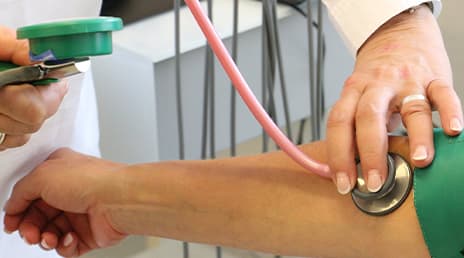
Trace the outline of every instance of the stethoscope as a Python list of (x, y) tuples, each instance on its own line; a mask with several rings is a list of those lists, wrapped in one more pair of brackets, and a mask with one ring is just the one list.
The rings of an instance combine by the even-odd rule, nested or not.
[[(31, 82), (38, 85), (51, 82), (57, 78), (61, 78), (83, 72), (89, 67), (88, 57), (80, 58), (74, 58), (84, 53), (88, 56), (106, 54), (111, 53), (111, 40), (109, 32), (123, 28), (121, 20), (113, 17), (101, 17), (92, 19), (85, 19), (36, 25), (25, 27), (18, 30), (21, 37), (29, 39), (34, 38), (34, 42), (30, 41), (31, 50), (36, 47), (36, 52), (41, 53), (47, 49), (54, 49), (53, 56), (56, 61), (47, 61), (31, 66), (13, 68), (0, 63), (0, 86), (14, 83)], [(329, 166), (313, 160), (296, 147), (281, 131), (269, 116), (254, 95), (219, 37), (216, 33), (213, 26), (202, 8), (198, 0), (185, 0), (193, 15), (208, 41), (211, 48), (215, 54), (238, 92), (252, 113), (268, 134), (282, 150), (296, 162), (307, 170), (325, 178), (331, 178)], [(372, 215), (382, 215), (387, 214), (398, 208), (408, 195), (412, 184), (412, 173), (407, 163), (399, 155), (389, 154), (387, 160), (389, 172), (388, 177), (384, 185), (378, 192), (372, 193), (367, 190), (358, 164), (358, 178), (356, 187), (352, 192), (352, 198), (356, 206), (361, 210)], [(74, 36), (89, 44), (75, 44)], [(50, 36), (60, 36), (59, 40), (48, 42)], [(62, 48), (63, 45), (69, 46), (74, 44), (74, 48)], [(99, 49), (94, 46), (101, 46)]]
[[(185, 0), (186, 3), (206, 38), (209, 44), (237, 91), (256, 119), (267, 133), (284, 152), (296, 162), (307, 170), (325, 178), (331, 178), (330, 168), (327, 164), (320, 163), (310, 158), (294, 145), (281, 131), (269, 116), (259, 102), (251, 90), (216, 32), (211, 22), (203, 10), (198, 0)], [(387, 158), (388, 172), (388, 177), (382, 188), (377, 192), (373, 193), (368, 191), (361, 173), (361, 170), (358, 161), (358, 178), (356, 187), (352, 192), (352, 197), (353, 201), (358, 208), (364, 212), (371, 215), (384, 215), (390, 213), (399, 207), (407, 197), (410, 191), (412, 184), (412, 172), (406, 161), (400, 156), (396, 154), (388, 154)]]

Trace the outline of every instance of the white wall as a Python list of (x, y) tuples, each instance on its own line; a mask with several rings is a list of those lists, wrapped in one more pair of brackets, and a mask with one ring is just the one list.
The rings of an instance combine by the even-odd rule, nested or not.
[[(464, 10), (464, 0), (443, 0), (444, 4), (444, 9), (442, 14), (439, 19), (454, 72), (455, 87), (463, 102), (464, 99), (464, 75), (463, 71), (464, 67), (464, 54), (461, 53), (464, 45), (464, 38), (462, 25), (462, 10)], [(180, 257), (181, 244), (178, 242), (166, 242), (166, 240), (153, 240), (147, 241), (142, 238), (131, 238), (124, 244), (112, 249), (101, 252), (97, 252), (86, 257), (96, 257), (100, 258), (109, 257), (114, 258), (119, 257), (123, 258), (130, 257), (135, 257), (134, 253), (143, 248), (153, 249), (140, 254), (136, 257)], [(327, 82), (332, 86), (339, 89), (344, 79), (349, 73), (352, 61), (349, 57), (339, 38), (334, 33), (332, 27), (327, 27), (328, 31), (327, 36), (330, 43), (328, 57), (328, 69), (326, 69)], [(112, 133), (107, 130), (102, 131), (103, 137), (106, 137), (108, 145), (105, 150), (110, 151), (115, 148), (110, 142), (117, 141), (118, 133), (114, 124), (108, 123), (104, 128), (113, 128)], [(119, 110), (120, 105), (118, 105), (118, 109), (110, 108), (104, 110), (108, 113), (100, 113), (103, 122), (108, 122), (107, 118), (114, 117), (115, 121), (122, 117), (128, 110)], [(212, 249), (208, 251), (208, 255), (204, 255), (204, 246), (197, 246), (193, 248), (193, 257), (214, 257)], [(116, 155), (111, 153), (108, 156), (119, 159), (142, 155), (137, 151), (124, 154), (124, 149), (117, 148), (117, 153), (121, 153), (122, 157)], [(108, 90), (113, 85), (105, 85), (103, 82), (100, 86), (99, 95), (100, 100), (107, 98), (110, 93)], [(233, 253), (238, 251), (224, 253), (226, 257), (259, 257), (250, 253)], [(329, 103), (338, 97), (339, 90), (331, 91), (329, 97)], [(149, 92), (145, 95), (149, 99), (155, 97), (153, 93)], [(157, 77), (158, 83), (165, 83), (161, 77)], [(153, 142), (148, 142), (146, 146), (153, 146)], [(150, 64), (143, 69), (152, 69)], [(105, 82), (109, 78), (100, 78)], [(147, 149), (139, 151), (146, 153)], [(164, 250), (170, 255), (164, 255)], [(153, 78), (149, 78), (146, 80), (153, 80)], [(125, 104), (122, 101), (118, 104)], [(287, 20), (286, 22), (290, 22), (293, 20)], [(171, 151), (175, 154), (175, 149)], [(134, 85), (125, 85), (128, 87)], [(127, 138), (132, 135), (126, 135)]]
[(452, 65), (454, 76), (454, 86), (460, 97), (462, 102), (464, 102), (464, 52), (463, 54), (464, 46), (464, 29), (462, 24), (464, 5), (464, 1), (460, 0), (442, 0), (444, 5), (443, 11), (439, 19), (440, 27), (441, 27), (445, 42)]

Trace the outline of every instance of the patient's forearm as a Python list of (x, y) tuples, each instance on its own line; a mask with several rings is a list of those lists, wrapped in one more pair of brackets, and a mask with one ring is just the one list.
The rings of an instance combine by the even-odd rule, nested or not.
[[(416, 217), (411, 194), (406, 202), (393, 214), (382, 217), (368, 216), (358, 210), (353, 204), (349, 196), (340, 196), (330, 181), (307, 173), (281, 152), (276, 152), (257, 156), (207, 161), (178, 161), (134, 166), (118, 175), (123, 177), (126, 200), (106, 204), (109, 216), (116, 229), (124, 233), (152, 235), (190, 241), (225, 245), (287, 255), (326, 257), (400, 257), (427, 257), (427, 250)], [(305, 145), (305, 151), (320, 161), (326, 161), (324, 143)], [(400, 141), (391, 142), (393, 146), (405, 146)]]

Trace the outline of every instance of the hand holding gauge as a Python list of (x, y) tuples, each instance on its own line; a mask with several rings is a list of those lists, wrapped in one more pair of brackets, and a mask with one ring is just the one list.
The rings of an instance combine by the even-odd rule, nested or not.
[(67, 90), (66, 82), (59, 82), (60, 79), (85, 72), (90, 69), (90, 56), (110, 54), (112, 50), (112, 31), (123, 29), (121, 19), (112, 17), (96, 17), (52, 22), (23, 27), (17, 30), (17, 38), (29, 40), (31, 65), (21, 66), (10, 63), (21, 49), (16, 46), (23, 46), (22, 42), (16, 40), (6, 28), (2, 28), (0, 41), (8, 53), (0, 53), (5, 62), (0, 62), (0, 151), (21, 146), (28, 142), (31, 134), (37, 132), (46, 120), (57, 111)]

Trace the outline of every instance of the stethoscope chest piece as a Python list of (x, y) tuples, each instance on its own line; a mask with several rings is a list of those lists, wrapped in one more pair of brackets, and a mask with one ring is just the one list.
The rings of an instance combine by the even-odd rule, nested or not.
[(388, 167), (388, 175), (384, 185), (378, 192), (373, 193), (368, 191), (365, 180), (362, 176), (360, 163), (357, 164), (358, 176), (356, 188), (352, 191), (352, 199), (356, 206), (362, 211), (368, 214), (379, 216), (386, 215), (392, 212), (402, 204), (408, 196), (412, 186), (413, 178), (412, 170), (406, 161), (399, 155), (390, 153), (387, 157)]

